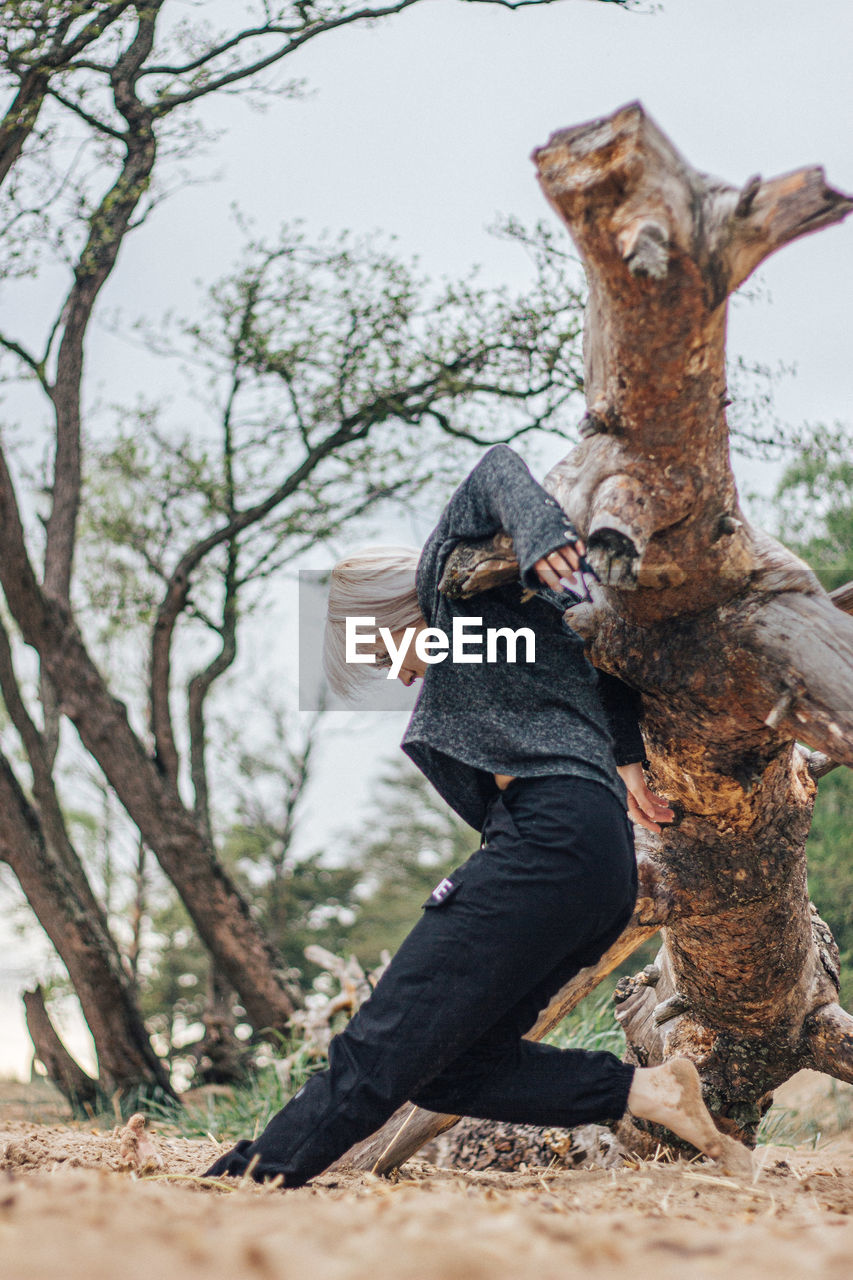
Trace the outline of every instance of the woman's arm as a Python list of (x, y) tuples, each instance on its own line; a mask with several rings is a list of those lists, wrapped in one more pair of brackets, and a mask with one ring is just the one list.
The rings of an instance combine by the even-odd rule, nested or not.
[[(577, 568), (577, 557), (571, 544), (579, 542), (579, 533), (560, 506), (532, 476), (520, 456), (507, 446), (497, 445), (490, 449), (455, 492), (446, 507), (433, 536), (441, 542), (483, 538), (503, 530), (511, 536), (519, 563), (520, 577), (526, 586), (535, 590), (541, 584), (556, 586), (563, 558), (567, 559), (571, 569)], [(536, 565), (541, 561), (546, 562), (541, 570)]]
[(613, 742), (615, 760), (618, 766), (639, 762), (648, 765), (639, 724), (642, 714), (642, 699), (639, 692), (612, 674), (596, 668), (598, 680), (598, 692)]
[(648, 764), (639, 723), (642, 713), (642, 698), (638, 691), (609, 673), (597, 669), (599, 694), (613, 741), (617, 769), (628, 791), (628, 817), (634, 823), (656, 833), (660, 832), (660, 824), (672, 821), (674, 814), (667, 801), (650, 790), (646, 783), (643, 770)]

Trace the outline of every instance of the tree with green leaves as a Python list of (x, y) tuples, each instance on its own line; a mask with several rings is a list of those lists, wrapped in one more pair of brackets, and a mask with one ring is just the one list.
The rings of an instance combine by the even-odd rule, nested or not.
[[(399, 14), (419, 0), (363, 6), (340, 3), (254, 3), (224, 26), (191, 16), (172, 0), (84, 4), (74, 0), (0, 4), (0, 77), (9, 97), (0, 125), (0, 278), (7, 295), (46, 264), (58, 268), (60, 284), (40, 339), (7, 330), (0, 333), (8, 377), (26, 376), (40, 393), (50, 426), (47, 475), (34, 512), (20, 480), (27, 466), (6, 441), (0, 460), (0, 578), (7, 610), (0, 637), (0, 688), (28, 766), (26, 783), (6, 756), (0, 760), (0, 848), (68, 969), (95, 1038), (103, 1089), (145, 1082), (169, 1088), (144, 1032), (127, 969), (66, 828), (54, 774), (63, 717), (73, 725), (147, 847), (173, 883), (222, 973), (238, 992), (253, 1027), (283, 1028), (293, 1008), (278, 956), (219, 860), (212, 840), (204, 760), (204, 709), (209, 690), (234, 659), (238, 613), (237, 599), (247, 565), (260, 571), (264, 552), (247, 550), (249, 530), (269, 529), (302, 505), (312, 519), (296, 536), (315, 536), (324, 519), (323, 462), (358, 472), (377, 428), (395, 426), (407, 435), (429, 421), (453, 435), (456, 405), (469, 393), (488, 421), (492, 404), (514, 403), (524, 410), (535, 388), (522, 386), (525, 376), (538, 377), (533, 341), (502, 336), (488, 352), (475, 340), (483, 331), (460, 299), (458, 328), (441, 351), (424, 341), (425, 360), (399, 360), (392, 333), (397, 316), (356, 311), (354, 337), (374, 320), (380, 357), (367, 395), (365, 364), (356, 396), (336, 396), (333, 383), (303, 384), (309, 401), (288, 399), (293, 333), (258, 342), (255, 304), (268, 305), (264, 273), (284, 267), (287, 255), (256, 256), (243, 284), (224, 305), (233, 320), (217, 353), (232, 391), (220, 406), (221, 461), (200, 520), (184, 526), (149, 570), (160, 586), (150, 630), (149, 730), (143, 733), (105, 675), (96, 644), (82, 630), (76, 600), (86, 441), (91, 435), (82, 394), (91, 327), (129, 234), (150, 234), (152, 215), (168, 190), (168, 176), (201, 139), (195, 106), (215, 94), (240, 93), (285, 100), (295, 89), (279, 72), (308, 43), (328, 33)], [(281, 452), (271, 470), (239, 476), (232, 413), (248, 370), (277, 378), (287, 406)], [(217, 648), (185, 690), (189, 747), (173, 724), (175, 629), (194, 611), (193, 592), (214, 562), (218, 587), (213, 613), (196, 606)], [(34, 697), (23, 680), (19, 640), (38, 657), (38, 692)], [(335, 372), (344, 387), (359, 349), (354, 340)], [(362, 506), (377, 497), (373, 475), (354, 498)], [(506, 383), (493, 366), (503, 352), (511, 371)], [(471, 0), (515, 9), (531, 0)]]
[[(836, 590), (853, 579), (853, 441), (848, 427), (817, 425), (795, 459), (785, 467), (773, 499), (781, 538), (810, 565), (828, 591)], [(853, 836), (850, 819), (853, 814), (853, 776), (848, 769), (835, 769), (821, 780), (807, 846), (810, 895), (832, 931), (840, 953), (840, 1001), (849, 1011), (853, 997)]]

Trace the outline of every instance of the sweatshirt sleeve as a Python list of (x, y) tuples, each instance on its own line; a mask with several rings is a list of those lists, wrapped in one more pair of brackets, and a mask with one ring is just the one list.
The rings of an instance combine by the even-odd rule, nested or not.
[(511, 536), (519, 563), (520, 577), (525, 586), (536, 590), (541, 584), (533, 568), (536, 562), (550, 552), (580, 537), (579, 533), (557, 502), (532, 476), (520, 456), (506, 445), (496, 445), (487, 452), (450, 499), (435, 532), (442, 541), (484, 538), (503, 530)]
[(617, 766), (640, 762), (645, 766), (649, 764), (638, 722), (642, 715), (642, 702), (641, 693), (611, 674), (597, 669), (599, 696), (613, 741), (615, 758)]

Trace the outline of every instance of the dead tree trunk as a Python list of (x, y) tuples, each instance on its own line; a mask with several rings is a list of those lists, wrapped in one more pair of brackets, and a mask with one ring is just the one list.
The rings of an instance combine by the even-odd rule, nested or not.
[(737, 1135), (750, 1140), (773, 1089), (801, 1066), (822, 1064), (844, 1075), (844, 1036), (837, 1035), (837, 953), (808, 901), (805, 851), (816, 787), (797, 740), (853, 765), (853, 621), (836, 607), (804, 564), (744, 520), (729, 463), (725, 368), (726, 299), (767, 256), (797, 237), (839, 221), (853, 209), (853, 201), (828, 187), (819, 168), (765, 181), (754, 177), (740, 191), (694, 172), (636, 104), (605, 120), (557, 134), (535, 156), (543, 191), (566, 223), (585, 262), (591, 292), (586, 338), (588, 416), (584, 443), (550, 473), (549, 486), (587, 536), (593, 563), (607, 584), (581, 620), (594, 660), (643, 690), (644, 730), (655, 786), (670, 798), (680, 818), (650, 849), (660, 897), (669, 904), (657, 986), (637, 983), (618, 1009), (633, 1060), (646, 1063), (685, 1053), (698, 1063), (713, 1112)]
[[(651, 1065), (676, 1054), (692, 1057), (702, 1074), (708, 1102), (721, 1126), (750, 1142), (775, 1087), (804, 1065), (853, 1080), (853, 1019), (838, 1006), (837, 949), (808, 902), (805, 849), (817, 785), (800, 741), (842, 764), (853, 765), (853, 621), (842, 610), (853, 596), (850, 586), (829, 597), (805, 564), (745, 520), (729, 463), (725, 358), (727, 298), (767, 256), (798, 237), (838, 222), (853, 209), (853, 200), (829, 188), (817, 167), (765, 181), (755, 176), (739, 190), (694, 171), (636, 103), (606, 118), (558, 133), (533, 155), (545, 196), (568, 227), (587, 270), (589, 301), (585, 341), (587, 410), (580, 443), (545, 481), (580, 530), (604, 585), (568, 618), (587, 640), (592, 661), (641, 689), (652, 787), (669, 798), (678, 818), (657, 837), (642, 835), (645, 901), (663, 928), (663, 948), (652, 972), (623, 985), (618, 1012), (633, 1061)], [(469, 595), (517, 573), (505, 538), (485, 547), (459, 549), (444, 578), (446, 590)], [(386, 1169), (412, 1153), (413, 1118), (398, 1140), (373, 1140)], [(370, 1157), (355, 1149), (350, 1161), (363, 1167)]]

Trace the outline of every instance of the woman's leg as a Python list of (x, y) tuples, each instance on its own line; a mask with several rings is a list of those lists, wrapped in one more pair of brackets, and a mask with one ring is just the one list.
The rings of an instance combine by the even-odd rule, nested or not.
[[(243, 1142), (214, 1165), (209, 1173), (243, 1174), (251, 1164), (256, 1179), (283, 1174), (285, 1186), (301, 1185), (378, 1127), (407, 1099), (415, 1095), (541, 985), (571, 956), (578, 967), (595, 954), (598, 943), (633, 904), (637, 878), (629, 826), (618, 802), (606, 788), (574, 778), (518, 779), (493, 803), (485, 830), (486, 843), (450, 880), (450, 888), (435, 897), (402, 945), (372, 995), (330, 1047), (330, 1069), (311, 1078), (254, 1143)], [(627, 1093), (627, 1071), (622, 1065), (619, 1089)]]
[(559, 1048), (522, 1039), (507, 1047), (500, 1060), (483, 1071), (484, 1061), (473, 1051), (453, 1066), (453, 1071), (432, 1081), (410, 1100), (429, 1111), (520, 1124), (569, 1128), (582, 1124), (616, 1121), (624, 1114), (634, 1077), (634, 1068), (609, 1052)]
[(621, 934), (633, 914), (633, 901), (606, 931), (585, 948), (581, 957), (572, 952), (472, 1045), (411, 1100), (421, 1107), (432, 1111), (521, 1124), (550, 1125), (566, 1128), (595, 1121), (616, 1120), (624, 1113), (636, 1070), (610, 1052), (558, 1048), (523, 1039), (554, 995), (586, 965), (595, 963)]

